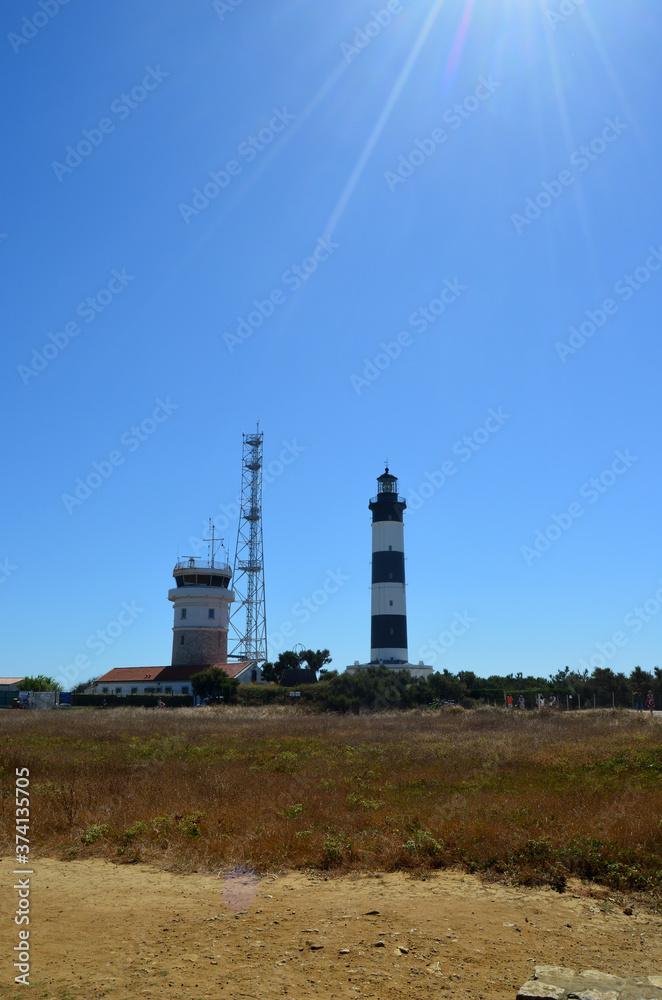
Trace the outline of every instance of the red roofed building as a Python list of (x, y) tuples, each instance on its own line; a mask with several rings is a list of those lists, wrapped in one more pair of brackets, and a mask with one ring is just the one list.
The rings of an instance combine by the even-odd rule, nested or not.
[(237, 678), (242, 683), (258, 682), (260, 675), (259, 669), (254, 661), (242, 661), (233, 663), (219, 663), (209, 664), (114, 668), (102, 676), (90, 687), (86, 689), (86, 693), (107, 694), (122, 696), (133, 694), (174, 694), (193, 695), (191, 679), (194, 675), (215, 666), (225, 671), (229, 677)]

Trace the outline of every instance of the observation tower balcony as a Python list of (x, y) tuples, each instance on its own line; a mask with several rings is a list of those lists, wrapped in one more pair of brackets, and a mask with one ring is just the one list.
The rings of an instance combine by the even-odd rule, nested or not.
[(178, 572), (185, 569), (214, 571), (226, 573), (231, 572), (231, 568), (229, 564), (222, 561), (216, 560), (212, 562), (207, 558), (190, 557), (185, 559), (179, 560), (176, 564), (173, 572)]
[(202, 558), (189, 557), (176, 563), (173, 572), (177, 588), (186, 587), (206, 587), (229, 588), (232, 572), (232, 568), (224, 561), (211, 560)]

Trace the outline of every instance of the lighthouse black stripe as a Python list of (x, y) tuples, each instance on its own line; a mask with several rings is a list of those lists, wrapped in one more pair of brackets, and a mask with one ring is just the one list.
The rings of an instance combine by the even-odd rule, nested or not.
[(374, 615), (371, 619), (371, 649), (388, 648), (407, 649), (407, 622), (406, 615)]
[(373, 553), (372, 560), (372, 584), (383, 582), (388, 583), (400, 583), (404, 584), (405, 578), (404, 553), (396, 551), (381, 551)]
[(403, 522), (403, 514), (406, 504), (394, 498), (382, 499), (386, 494), (381, 494), (376, 500), (369, 503), (369, 507), (373, 514), (373, 524), (382, 521), (390, 521)]

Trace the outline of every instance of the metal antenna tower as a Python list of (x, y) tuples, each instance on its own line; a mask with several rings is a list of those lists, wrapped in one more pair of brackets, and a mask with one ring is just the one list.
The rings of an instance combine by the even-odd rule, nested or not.
[(236, 597), (236, 602), (230, 620), (230, 627), (233, 645), (229, 656), (243, 660), (250, 660), (260, 663), (267, 660), (266, 631), (266, 614), (263, 551), (262, 520), (262, 457), (263, 435), (258, 429), (255, 433), (243, 434), (242, 481), (240, 512), (232, 584)]

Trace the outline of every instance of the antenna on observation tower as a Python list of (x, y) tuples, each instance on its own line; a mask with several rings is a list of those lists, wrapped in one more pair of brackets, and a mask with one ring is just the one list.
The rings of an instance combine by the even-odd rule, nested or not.
[(235, 607), (230, 619), (231, 657), (263, 663), (267, 658), (265, 585), (264, 578), (262, 520), (262, 462), (263, 432), (259, 432), (259, 421), (255, 433), (243, 434), (242, 479), (239, 521), (233, 575), (233, 587), (236, 597)]
[(210, 567), (215, 568), (215, 557), (219, 547), (224, 546), (224, 540), (222, 537), (216, 545), (215, 532), (215, 526), (211, 518), (209, 520), (209, 529), (211, 537), (203, 540), (210, 543), (208, 548)]

